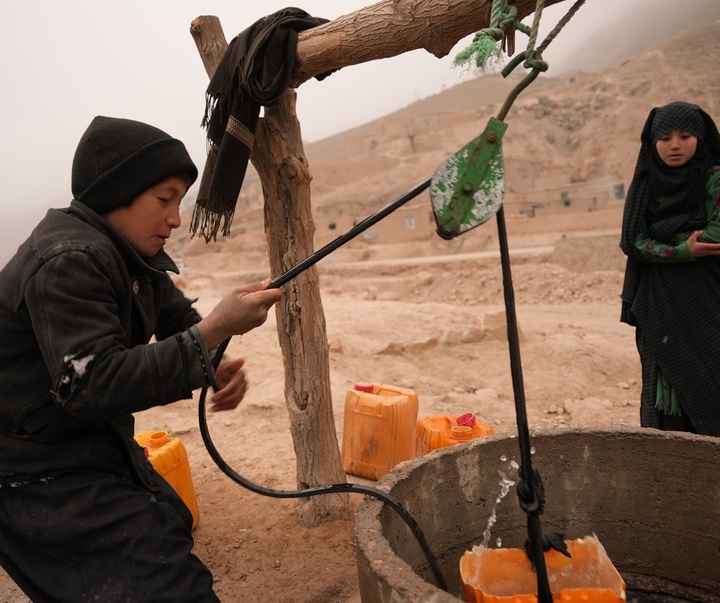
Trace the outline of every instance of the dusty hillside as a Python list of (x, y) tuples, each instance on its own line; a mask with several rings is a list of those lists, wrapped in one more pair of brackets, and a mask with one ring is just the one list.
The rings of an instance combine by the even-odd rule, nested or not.
[[(606, 31), (583, 43), (576, 62), (586, 64), (581, 53), (615, 56), (619, 61), (597, 72), (576, 71), (553, 77), (553, 66), (517, 98), (506, 120), (509, 125), (503, 141), (507, 175), (506, 212), (519, 211), (520, 201), (549, 187), (572, 186), (608, 178), (628, 186), (637, 152), (639, 132), (650, 108), (678, 99), (696, 102), (713, 115), (720, 115), (720, 79), (708, 75), (708, 57), (720, 57), (720, 3), (701, 0), (684, 5), (684, 12), (665, 3), (643, 23), (641, 18), (613, 29), (614, 42), (609, 45)], [(496, 114), (511, 88), (524, 73), (520, 67), (505, 81), (499, 74), (476, 77), (373, 122), (306, 146), (312, 177), (312, 205), (317, 216), (364, 217), (433, 173), (444, 160), (480, 133), (490, 117)], [(238, 266), (245, 267), (255, 262), (264, 267), (264, 240), (262, 216), (262, 192), (256, 175), (251, 173), (241, 194), (232, 237), (210, 246), (181, 234), (172, 250), (187, 256), (229, 252), (238, 255)], [(558, 209), (562, 211), (558, 194), (552, 194)]]
[[(594, 31), (578, 44), (571, 56), (561, 57), (552, 63), (560, 72), (581, 70), (588, 71), (597, 71), (621, 63), (630, 57), (639, 55), (657, 45), (658, 41), (675, 37), (680, 29), (687, 25), (692, 28), (694, 23), (708, 23), (718, 18), (718, 5), (716, 0), (690, 0), (686, 2), (679, 2), (672, 0), (629, 0), (630, 10), (621, 18), (614, 21), (607, 27)], [(604, 0), (588, 0), (588, 3), (598, 4)], [(560, 35), (570, 35), (564, 32)]]

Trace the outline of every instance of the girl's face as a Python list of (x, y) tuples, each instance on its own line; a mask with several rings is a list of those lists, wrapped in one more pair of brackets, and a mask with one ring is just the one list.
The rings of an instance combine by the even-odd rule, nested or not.
[(673, 130), (660, 137), (656, 143), (656, 149), (659, 156), (669, 167), (679, 167), (685, 165), (695, 154), (697, 147), (697, 138), (693, 135), (686, 131), (680, 130)]

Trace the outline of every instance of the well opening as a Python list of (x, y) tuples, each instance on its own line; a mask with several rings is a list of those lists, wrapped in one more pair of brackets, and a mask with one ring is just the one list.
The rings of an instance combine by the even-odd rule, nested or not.
[[(720, 481), (717, 476), (720, 459), (720, 439), (646, 429), (622, 428), (617, 429), (544, 431), (531, 434), (534, 449), (533, 464), (543, 479), (546, 503), (542, 519), (543, 533), (561, 532), (571, 539), (596, 534), (628, 587), (628, 600), (720, 602)], [(458, 601), (461, 591), (458, 562), (463, 553), (481, 542), (494, 508), (498, 520), (491, 529), (490, 546), (522, 548), (527, 537), (525, 513), (520, 509), (515, 488), (496, 506), (502, 472), (515, 481), (518, 472), (509, 464), (520, 457), (517, 439), (506, 436), (491, 436), (440, 450), (401, 464), (378, 482), (409, 511), (423, 530), (450, 591), (437, 588), (423, 552), (400, 516), (378, 500), (364, 501), (355, 520), (360, 591), (363, 603), (398, 602), (436, 603)]]

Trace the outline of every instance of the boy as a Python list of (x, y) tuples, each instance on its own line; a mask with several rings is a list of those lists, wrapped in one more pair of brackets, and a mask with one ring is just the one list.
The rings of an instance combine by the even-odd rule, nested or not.
[(202, 319), (166, 273), (178, 269), (162, 247), (180, 223), (180, 202), (198, 174), (183, 144), (157, 128), (137, 121), (98, 116), (93, 120), (77, 146), (72, 169), (73, 201), (67, 209), (51, 209), (0, 274), (0, 564), (33, 601), (217, 601), (208, 569), (192, 554), (191, 515), (182, 501), (154, 470), (134, 440), (134, 412), (188, 398), (196, 388), (215, 386), (212, 410), (231, 410), (241, 402), (246, 386), (241, 360), (221, 363), (215, 375), (210, 351), (228, 338), (261, 325), (282, 293), (266, 289), (269, 280), (233, 291)]

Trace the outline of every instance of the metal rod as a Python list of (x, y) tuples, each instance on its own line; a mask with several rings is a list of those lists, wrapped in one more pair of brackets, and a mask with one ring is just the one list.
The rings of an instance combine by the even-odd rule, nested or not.
[(380, 210), (369, 216), (354, 226), (344, 234), (338, 237), (284, 273), (277, 277), (269, 284), (268, 288), (279, 288), (293, 278), (319, 261), (344, 244), (348, 242), (367, 229), (418, 195), (430, 186), (432, 180), (428, 178), (393, 201)]

